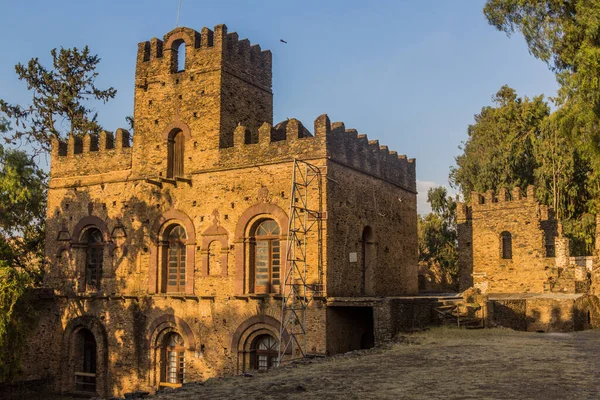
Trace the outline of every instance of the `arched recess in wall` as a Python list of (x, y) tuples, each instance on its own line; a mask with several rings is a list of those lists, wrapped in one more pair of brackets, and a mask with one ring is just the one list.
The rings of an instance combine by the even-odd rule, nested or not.
[(93, 389), (100, 397), (109, 397), (108, 366), (108, 340), (106, 331), (102, 323), (96, 318), (92, 316), (80, 316), (70, 321), (64, 331), (61, 346), (61, 392), (73, 392), (84, 388)]
[(184, 228), (185, 232), (185, 294), (194, 294), (194, 288), (195, 251), (196, 239), (196, 234), (193, 222), (186, 214), (178, 210), (169, 210), (161, 215), (153, 224), (151, 230), (150, 266), (149, 273), (149, 293), (157, 293), (166, 291), (165, 283), (166, 281), (166, 270), (168, 261), (166, 248), (168, 241), (166, 237), (173, 227), (178, 225)]
[(287, 249), (288, 220), (289, 221), (287, 214), (278, 206), (268, 203), (261, 203), (249, 207), (240, 217), (236, 226), (235, 235), (235, 277), (234, 290), (235, 294), (239, 294), (250, 293), (251, 287), (249, 280), (251, 271), (249, 271), (252, 234), (253, 231), (260, 222), (269, 219), (274, 220), (278, 225), (280, 229), (280, 249)]
[[(256, 361), (254, 358), (256, 349), (253, 348), (257, 338), (268, 335), (279, 342), (280, 321), (273, 317), (266, 315), (258, 315), (249, 318), (238, 327), (233, 336), (231, 347), (232, 352), (237, 352), (237, 356), (236, 373), (240, 373), (252, 369), (256, 369), (254, 365)], [(286, 343), (289, 338), (286, 331), (284, 335), (284, 340)]]
[[(180, 336), (181, 338), (180, 342), (182, 347), (178, 355), (177, 360), (178, 366), (181, 370), (182, 380), (185, 381), (184, 370), (189, 366), (197, 347), (196, 340), (192, 330), (185, 320), (172, 314), (165, 314), (155, 319), (149, 326), (146, 339), (149, 352), (149, 367), (151, 384), (157, 388), (161, 382), (168, 382), (169, 375), (168, 355), (168, 349), (170, 346), (169, 339), (173, 337)], [(182, 382), (169, 382), (170, 383), (184, 383)]]
[(377, 264), (377, 252), (374, 231), (370, 226), (366, 226), (363, 230), (361, 243), (362, 247), (362, 253), (361, 294), (366, 295), (372, 295), (374, 292), (373, 288), (374, 282), (375, 272)]
[[(216, 218), (212, 226), (205, 230), (201, 235), (202, 273), (204, 276), (220, 274), (222, 276), (227, 276), (228, 272), (229, 234), (222, 226), (218, 224)], [(216, 263), (220, 268), (214, 268)]]

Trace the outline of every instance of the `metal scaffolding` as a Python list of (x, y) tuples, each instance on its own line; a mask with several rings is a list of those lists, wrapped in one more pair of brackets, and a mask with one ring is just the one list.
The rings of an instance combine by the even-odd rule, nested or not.
[[(308, 307), (314, 297), (322, 294), (323, 280), (322, 253), (322, 178), (320, 169), (312, 164), (298, 160), (294, 160), (291, 192), (286, 260), (282, 290), (282, 307), (278, 362), (278, 366), (286, 362), (305, 357), (307, 353), (306, 334), (307, 325), (306, 314)], [(308, 242), (316, 242), (316, 246), (311, 246), (311, 250), (315, 249), (316, 253), (308, 254)], [(309, 278), (309, 268), (311, 273)]]

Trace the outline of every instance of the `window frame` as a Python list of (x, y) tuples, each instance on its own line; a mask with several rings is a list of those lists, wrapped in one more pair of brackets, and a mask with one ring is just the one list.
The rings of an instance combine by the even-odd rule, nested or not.
[[(251, 369), (261, 372), (265, 372), (277, 365), (277, 360), (279, 356), (278, 348), (279, 344), (278, 340), (269, 333), (263, 333), (256, 337), (252, 342), (250, 350), (250, 359), (251, 357), (250, 365)], [(263, 340), (268, 338), (272, 339), (272, 344), (266, 349), (260, 349), (260, 345), (263, 344)], [(261, 367), (261, 363), (265, 363), (264, 367)]]
[[(85, 262), (84, 281), (86, 291), (100, 291), (102, 286), (102, 280), (104, 261), (104, 250), (105, 244), (102, 232), (100, 229), (94, 226), (89, 228), (85, 232)], [(91, 269), (92, 259), (94, 262), (95, 267)], [(94, 235), (94, 241), (92, 241), (92, 235)]]
[[(162, 346), (161, 357), (161, 361), (162, 367), (160, 372), (161, 376), (159, 386), (168, 387), (180, 387), (185, 381), (185, 341), (182, 335), (175, 331), (173, 331), (165, 335)], [(181, 340), (173, 346), (171, 343), (171, 338), (177, 337)], [(175, 357), (175, 365), (173, 365), (170, 358), (173, 353)], [(175, 375), (175, 381), (172, 381), (173, 372)]]
[(167, 159), (167, 173), (166, 175), (168, 179), (174, 179), (184, 176), (184, 171), (185, 143), (186, 139), (183, 130), (179, 129), (175, 129), (169, 134), (167, 146), (168, 150)]
[(507, 231), (503, 231), (500, 235), (500, 258), (503, 260), (512, 260), (513, 256), (512, 249), (512, 234)]
[[(187, 285), (187, 264), (188, 260), (187, 253), (187, 240), (188, 236), (184, 226), (180, 224), (171, 224), (165, 231), (163, 235), (164, 240), (162, 242), (163, 253), (162, 274), (162, 285), (163, 293), (185, 293)], [(174, 250), (175, 252), (176, 261), (175, 272), (175, 285), (171, 285), (171, 263)], [(174, 237), (173, 234), (176, 230), (183, 231), (183, 236)]]
[[(255, 226), (252, 230), (250, 250), (251, 249), (250, 259), (252, 275), (251, 276), (251, 293), (256, 294), (261, 294), (278, 293), (281, 287), (282, 259), (281, 232), (281, 228), (274, 218), (264, 218), (256, 222)], [(258, 267), (257, 263), (262, 250), (264, 250), (263, 245), (266, 246), (267, 264), (267, 272), (266, 284), (258, 285)], [(265, 230), (268, 234), (259, 234), (260, 229), (270, 221), (276, 229), (270, 228)], [(275, 269), (274, 261), (278, 260), (278, 265)], [(279, 255), (277, 260), (275, 254)], [(277, 278), (274, 277), (277, 273)]]

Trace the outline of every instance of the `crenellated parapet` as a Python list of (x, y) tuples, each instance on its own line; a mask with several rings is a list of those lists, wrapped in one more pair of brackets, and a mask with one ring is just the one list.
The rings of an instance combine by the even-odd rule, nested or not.
[(360, 134), (354, 129), (346, 129), (344, 122), (335, 122), (330, 124), (328, 120), (324, 127), (327, 138), (328, 156), (334, 160), (366, 173), (376, 176), (412, 191), (416, 193), (416, 162), (414, 158), (409, 159), (404, 155), (400, 155), (395, 151), (391, 151), (386, 145), (380, 145), (378, 140), (369, 140), (366, 134)]
[(318, 158), (325, 158), (327, 154), (326, 147), (326, 136), (318, 125), (319, 117), (315, 123), (315, 132), (314, 136), (299, 120), (291, 118), (274, 126), (265, 122), (257, 129), (239, 125), (235, 129), (233, 135), (233, 147), (220, 148), (220, 165), (235, 166), (243, 166), (291, 160), (295, 158), (307, 160)]
[(181, 44), (185, 42), (185, 71), (190, 70), (199, 71), (220, 68), (265, 89), (270, 90), (272, 77), (272, 53), (268, 50), (263, 51), (259, 45), (252, 44), (246, 39), (240, 40), (236, 32), (228, 33), (226, 25), (221, 24), (214, 27), (214, 31), (205, 27), (199, 32), (187, 27), (179, 27), (166, 34), (162, 40), (155, 38), (138, 44), (137, 67), (137, 77), (150, 76), (167, 72), (173, 73), (180, 72), (177, 68), (178, 51)]
[(526, 207), (532, 207), (536, 208), (540, 221), (554, 221), (555, 217), (553, 209), (540, 203), (536, 196), (536, 189), (534, 185), (529, 185), (524, 192), (520, 187), (516, 186), (511, 190), (505, 188), (501, 188), (496, 192), (493, 190), (489, 190), (484, 193), (475, 192), (471, 192), (471, 199), (470, 206), (459, 202), (457, 205), (457, 221), (462, 221), (471, 220), (473, 213), (491, 211), (499, 211), (523, 208)]
[(394, 151), (390, 151), (387, 146), (380, 145), (377, 140), (369, 140), (367, 136), (352, 129), (346, 129), (343, 122), (331, 123), (327, 115), (323, 114), (315, 120), (312, 134), (298, 119), (289, 119), (273, 126), (265, 122), (258, 130), (238, 124), (233, 135), (234, 147), (220, 149), (222, 161), (228, 163), (234, 160), (240, 165), (252, 163), (269, 162), (296, 158), (305, 159), (327, 157), (347, 166), (393, 183), (412, 191), (416, 191), (416, 167), (415, 159), (409, 159), (404, 155), (399, 155)]
[(130, 169), (132, 159), (130, 133), (124, 129), (117, 129), (115, 133), (103, 131), (98, 135), (92, 134), (87, 134), (83, 136), (70, 136), (67, 141), (54, 140), (52, 144), (51, 161), (51, 177), (64, 177), (90, 175)]

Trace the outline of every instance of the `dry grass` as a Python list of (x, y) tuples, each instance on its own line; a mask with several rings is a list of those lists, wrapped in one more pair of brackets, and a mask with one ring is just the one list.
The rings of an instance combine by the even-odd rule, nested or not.
[(591, 331), (559, 334), (526, 333), (503, 329), (469, 331), (449, 328), (437, 328), (429, 331), (404, 337), (402, 341), (386, 347), (352, 353), (321, 360), (311, 360), (249, 377), (234, 377), (208, 380), (205, 384), (191, 383), (176, 391), (157, 395), (156, 399), (166, 400), (217, 399), (339, 399), (344, 400), (363, 399), (600, 399), (600, 382), (597, 378), (600, 368), (600, 332)]

